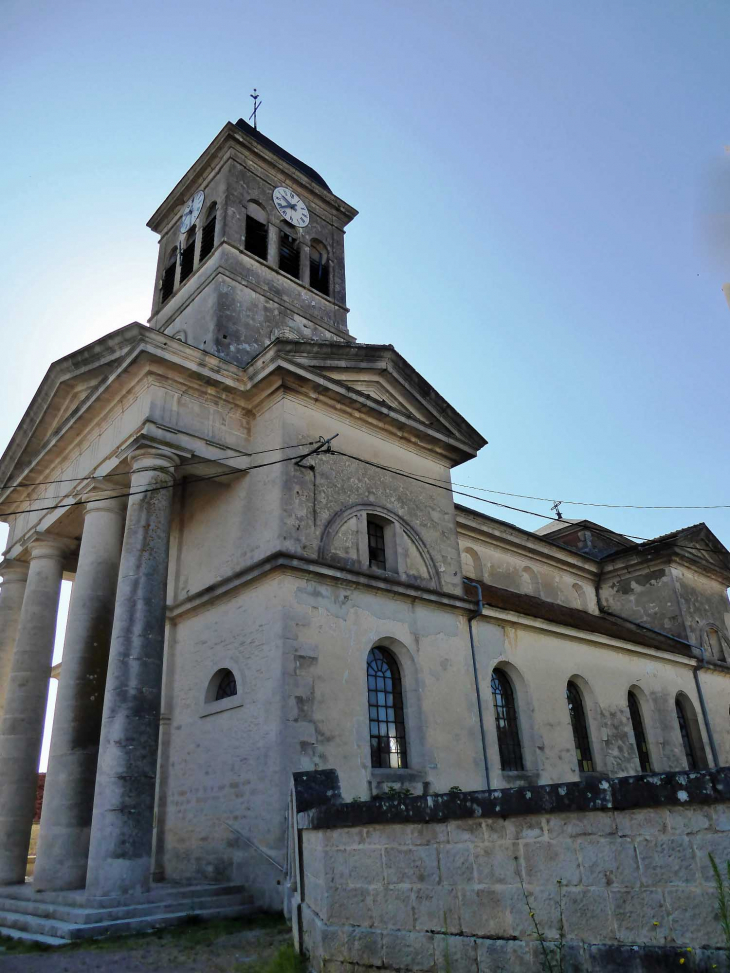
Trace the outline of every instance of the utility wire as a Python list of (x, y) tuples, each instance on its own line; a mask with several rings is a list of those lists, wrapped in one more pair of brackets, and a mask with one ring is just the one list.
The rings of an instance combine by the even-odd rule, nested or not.
[[(29, 512), (33, 513), (67, 508), (105, 500), (125, 498), (147, 493), (174, 488), (179, 485), (178, 480), (168, 484), (101, 497), (92, 497), (63, 504), (54, 504), (46, 507), (36, 508), (30, 511), (0, 511), (0, 516), (19, 516)], [(241, 470), (235, 469), (193, 478), (189, 482), (196, 483), (224, 477), (289, 462), (295, 462), (308, 457), (321, 451), (323, 447), (328, 445), (328, 441), (319, 440), (315, 449), (300, 455), (290, 456), (255, 465)], [(170, 466), (165, 469), (171, 470), (177, 467)]]
[[(313, 441), (256, 451), (248, 451), (233, 453), (214, 459), (203, 459), (183, 461), (169, 468), (175, 468), (212, 462), (217, 462), (232, 458), (259, 455), (270, 452), (303, 447), (313, 445), (320, 440)], [(11, 489), (19, 487), (25, 487), (43, 485), (50, 485), (67, 482), (77, 482), (81, 479), (101, 479), (129, 475), (127, 470), (121, 472), (53, 480), (8, 484), (3, 484), (0, 489)]]
[[(398, 475), (431, 487), (437, 488), (458, 496), (462, 496), (495, 506), (537, 517), (554, 522), (563, 522), (563, 519), (538, 512), (502, 503), (454, 489), (445, 482), (432, 482), (437, 478), (423, 478), (419, 476), (397, 468), (388, 467), (338, 450), (330, 450), (330, 455), (339, 455), (380, 470)], [(724, 552), (710, 547), (702, 548), (692, 545), (684, 545), (679, 544), (675, 546), (694, 551), (705, 551), (710, 553), (722, 555)], [(661, 542), (663, 538), (648, 538), (637, 535), (631, 535), (616, 531), (627, 538), (644, 542)]]
[[(250, 452), (233, 453), (212, 459), (202, 459), (186, 461), (173, 465), (169, 469), (179, 469), (179, 468), (218, 462), (224, 462), (231, 459), (265, 454), (271, 452), (304, 447), (314, 445), (320, 441), (316, 440), (308, 442)], [(71, 482), (76, 483), (82, 480), (101, 480), (131, 475), (129, 471), (120, 471), (120, 472), (63, 479), (13, 484), (2, 487), (0, 489), (22, 488), (31, 486), (48, 485)], [(58, 499), (67, 495), (63, 493), (41, 497), (16, 499), (18, 500), (7, 499), (2, 502), (15, 504), (24, 503), (43, 502), (53, 499)], [(38, 508), (31, 507), (19, 512), (32, 512)], [(152, 468), (141, 467), (140, 470)]]

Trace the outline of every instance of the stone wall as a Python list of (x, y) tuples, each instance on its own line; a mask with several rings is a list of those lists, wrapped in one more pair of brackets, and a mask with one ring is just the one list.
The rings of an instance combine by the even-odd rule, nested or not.
[[(316, 971), (344, 973), (372, 967), (384, 971), (449, 971), (453, 973), (517, 973), (545, 969), (545, 948), (555, 964), (562, 912), (565, 971), (661, 970), (679, 967), (696, 970), (728, 969), (708, 852), (723, 864), (730, 859), (730, 770), (593, 781), (581, 793), (579, 784), (450, 795), (323, 806), (298, 815), (300, 840), (299, 891), (301, 899), (299, 933)], [(534, 923), (539, 924), (546, 946), (539, 941)]]

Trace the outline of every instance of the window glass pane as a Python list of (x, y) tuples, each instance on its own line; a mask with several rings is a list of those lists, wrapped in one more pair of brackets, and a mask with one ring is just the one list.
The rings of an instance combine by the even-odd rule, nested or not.
[(628, 695), (628, 704), (635, 742), (642, 773), (651, 773), (652, 770), (648, 747), (639, 703), (635, 693), (630, 691)]
[[(368, 699), (370, 717), (371, 759), (372, 767), (401, 768), (407, 767), (407, 756), (403, 707), (400, 676), (395, 659), (388, 651), (380, 646), (370, 651), (367, 661)], [(384, 692), (382, 688), (388, 682), (388, 693)]]
[(514, 694), (512, 686), (506, 674), (498, 670), (493, 671), (491, 683), (495, 721), (501, 766), (503, 771), (518, 771), (523, 770), (524, 766)]
[(587, 723), (582, 699), (579, 689), (573, 682), (569, 682), (566, 693), (579, 771), (583, 773), (593, 772), (594, 768)]

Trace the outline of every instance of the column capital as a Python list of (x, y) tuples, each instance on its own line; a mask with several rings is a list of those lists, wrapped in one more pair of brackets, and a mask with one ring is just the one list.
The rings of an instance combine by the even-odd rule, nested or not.
[(10, 559), (5, 559), (0, 564), (0, 576), (3, 578), (1, 583), (3, 587), (10, 584), (20, 582), (25, 583), (27, 579), (29, 567), (28, 563)]
[(32, 534), (28, 544), (31, 561), (41, 558), (63, 558), (71, 552), (78, 545), (76, 540), (41, 531), (37, 531)]
[(84, 518), (93, 512), (108, 512), (115, 513), (123, 517), (126, 509), (126, 496), (121, 494), (127, 494), (126, 486), (121, 486), (111, 489), (108, 484), (102, 485), (90, 480), (83, 484), (79, 493), (79, 498), (84, 504), (83, 514)]
[(174, 470), (182, 460), (192, 458), (194, 454), (189, 450), (173, 444), (169, 444), (146, 435), (138, 435), (122, 450), (116, 455), (120, 459), (127, 459), (132, 474), (146, 468), (153, 470), (167, 471), (174, 476)]

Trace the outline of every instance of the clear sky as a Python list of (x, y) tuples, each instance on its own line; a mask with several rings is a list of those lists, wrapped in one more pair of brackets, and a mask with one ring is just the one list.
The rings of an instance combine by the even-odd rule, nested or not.
[[(457, 482), (542, 497), (624, 504), (729, 504), (730, 312), (720, 287), (730, 276), (730, 121), (728, 112), (730, 5), (726, 0), (531, 0), (492, 2), (281, 0), (275, 4), (222, 0), (3, 2), (0, 23), (2, 45), (0, 117), (3, 220), (0, 369), (0, 445), (3, 450), (51, 361), (133, 320), (147, 321), (154, 283), (156, 240), (144, 223), (227, 120), (249, 115), (254, 84), (262, 95), (260, 126), (267, 135), (320, 171), (335, 192), (360, 210), (346, 238), (350, 328), (360, 341), (392, 343), (490, 442), (479, 458), (456, 472)], [(568, 507), (565, 514), (588, 517), (645, 538), (703, 520), (730, 546), (730, 510), (607, 511)], [(546, 521), (493, 508), (496, 515), (532, 529)], [(515, 504), (549, 514), (549, 503), (517, 500)]]

